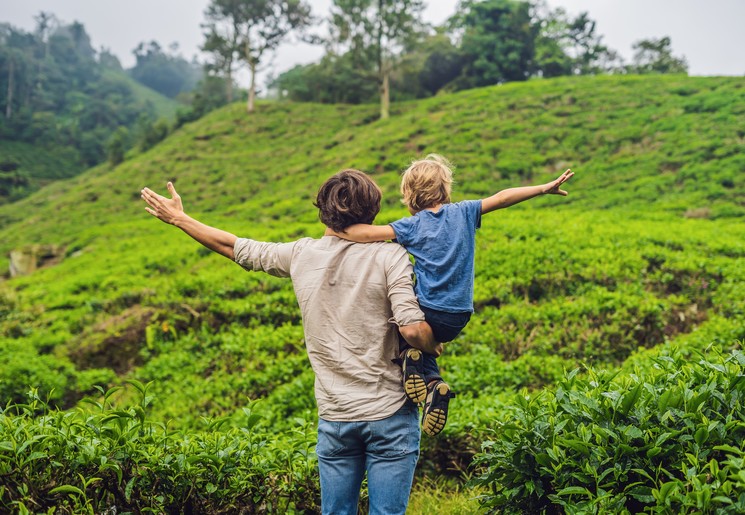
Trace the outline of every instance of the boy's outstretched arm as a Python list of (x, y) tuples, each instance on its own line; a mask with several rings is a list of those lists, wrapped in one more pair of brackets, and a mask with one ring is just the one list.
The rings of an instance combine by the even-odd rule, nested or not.
[(178, 227), (194, 239), (206, 247), (232, 260), (234, 259), (234, 247), (237, 237), (230, 233), (206, 225), (188, 216), (184, 211), (181, 198), (177, 193), (172, 183), (168, 181), (167, 188), (173, 198), (169, 199), (158, 194), (148, 188), (144, 188), (141, 192), (141, 197), (150, 207), (144, 209), (149, 213), (164, 222)]
[(482, 215), (498, 209), (506, 208), (526, 200), (545, 194), (554, 194), (564, 196), (569, 194), (559, 187), (575, 174), (568, 168), (562, 175), (553, 181), (542, 185), (511, 188), (503, 190), (487, 198), (482, 201)]
[(396, 237), (393, 228), (389, 225), (384, 225), (380, 226), (364, 224), (355, 224), (346, 228), (344, 232), (331, 231), (332, 234), (340, 238), (360, 243), (365, 243), (390, 240)]

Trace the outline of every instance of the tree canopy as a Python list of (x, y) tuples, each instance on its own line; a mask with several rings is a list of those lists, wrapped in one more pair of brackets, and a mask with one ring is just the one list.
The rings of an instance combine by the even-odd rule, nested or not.
[(330, 32), (322, 38), (326, 45), (326, 54), (316, 63), (296, 67), (278, 76), (271, 85), (284, 97), (297, 100), (327, 102), (372, 102), (380, 97), (382, 117), (386, 111), (387, 95), (397, 98), (421, 98), (443, 91), (451, 91), (540, 77), (618, 73), (686, 73), (685, 59), (672, 56), (669, 38), (647, 40), (637, 43), (634, 62), (627, 66), (616, 50), (607, 47), (587, 11), (572, 16), (563, 8), (551, 9), (544, 0), (464, 0), (459, 3), (457, 12), (440, 27), (429, 27), (420, 20), (421, 1), (367, 0), (335, 0), (330, 11)]
[[(137, 81), (170, 98), (176, 98), (179, 94), (193, 90), (202, 76), (202, 66), (195, 61), (190, 62), (177, 55), (170, 55), (164, 52), (159, 44), (155, 40), (148, 43), (141, 43), (133, 50), (136, 60), (136, 64), (129, 72)], [(178, 45), (172, 45), (172, 51), (177, 51)]]
[(250, 74), (250, 82), (247, 107), (248, 112), (253, 112), (256, 92), (256, 72), (268, 53), (272, 52), (293, 32), (300, 31), (309, 25), (312, 20), (310, 6), (302, 0), (212, 0), (205, 13), (207, 21), (204, 26), (206, 30), (204, 50), (211, 54), (212, 59), (207, 68), (218, 73), (222, 72), (227, 79), (228, 97), (232, 98), (232, 76), (237, 63), (242, 63), (248, 67)]
[[(125, 74), (118, 59), (105, 49), (97, 53), (84, 26), (78, 22), (63, 25), (50, 13), (43, 12), (35, 17), (37, 24), (35, 31), (27, 32), (7, 24), (0, 24), (0, 142), (15, 149), (3, 151), (0, 164), (6, 172), (0, 176), (0, 202), (16, 199), (50, 180), (73, 175), (106, 159), (109, 139), (119, 127), (134, 129), (144, 120), (155, 121), (162, 106), (154, 103), (168, 100), (140, 86)], [(167, 64), (179, 61), (160, 52), (156, 43), (140, 47), (142, 60), (159, 60), (162, 75), (173, 75)], [(24, 158), (20, 149), (24, 145), (57, 155), (57, 166), (38, 167), (27, 164), (38, 160)], [(134, 75), (143, 70), (139, 60)], [(177, 89), (183, 91), (187, 86), (180, 84)], [(189, 72), (193, 79), (193, 66)]]

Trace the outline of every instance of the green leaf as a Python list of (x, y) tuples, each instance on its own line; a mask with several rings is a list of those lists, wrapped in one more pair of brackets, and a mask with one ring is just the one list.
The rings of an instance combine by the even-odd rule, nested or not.
[(125, 382), (132, 385), (133, 386), (144, 396), (146, 390), (146, 386), (141, 382), (135, 379), (129, 379), (125, 381)]
[(536, 457), (535, 458), (536, 462), (545, 467), (551, 467), (553, 463), (553, 462), (547, 453), (539, 453), (534, 456)]
[(658, 455), (663, 450), (659, 447), (653, 447), (649, 449), (648, 449), (646, 454), (647, 458), (651, 458)]
[(572, 439), (565, 439), (560, 442), (567, 447), (584, 454), (589, 454), (589, 446), (584, 442), (580, 440)]
[(704, 391), (698, 395), (693, 398), (688, 404), (687, 409), (688, 412), (696, 412), (701, 405), (708, 400), (711, 396), (711, 391)]
[(706, 426), (702, 426), (695, 432), (694, 437), (695, 442), (701, 447), (708, 439), (709, 435), (709, 431)]
[(80, 489), (74, 486), (70, 485), (64, 485), (55, 488), (49, 491), (53, 494), (58, 493), (66, 493), (78, 495), (85, 497), (85, 493)]
[(642, 384), (638, 384), (625, 395), (621, 403), (621, 413), (626, 416), (637, 402), (641, 396), (642, 390)]
[(664, 505), (666, 500), (673, 491), (679, 489), (679, 485), (677, 481), (672, 481), (663, 484), (659, 490), (653, 490), (653, 493), (658, 502)]
[(592, 498), (592, 494), (587, 488), (583, 487), (571, 486), (573, 487), (568, 487), (564, 488), (557, 492), (557, 495), (561, 496), (568, 495), (585, 495)]
[(721, 496), (716, 496), (712, 498), (712, 501), (716, 501), (716, 502), (728, 505), (730, 505), (735, 504), (733, 500), (727, 497)]
[(625, 435), (632, 439), (640, 439), (644, 437), (644, 432), (636, 426), (626, 426), (623, 431)]
[(660, 434), (655, 441), (655, 446), (659, 446), (669, 439), (672, 434), (673, 433), (667, 432)]
[(246, 429), (253, 429), (256, 425), (262, 418), (262, 416), (254, 413), (250, 415), (249, 415), (247, 419), (246, 425)]
[(725, 444), (723, 445), (715, 446), (714, 449), (717, 450), (723, 451), (727, 453), (730, 453), (734, 455), (741, 456), (744, 454), (744, 451), (738, 448), (734, 447), (730, 445)]
[(132, 477), (127, 483), (125, 487), (125, 499), (129, 502), (131, 501), (131, 497), (136, 477)]
[(652, 488), (646, 486), (640, 485), (642, 486), (635, 486), (630, 490), (628, 490), (628, 494), (635, 499), (641, 502), (646, 503), (653, 503), (655, 499)]

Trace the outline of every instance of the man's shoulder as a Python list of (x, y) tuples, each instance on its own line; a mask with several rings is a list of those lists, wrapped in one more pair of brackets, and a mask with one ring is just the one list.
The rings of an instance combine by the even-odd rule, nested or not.
[(349, 242), (359, 256), (365, 256), (373, 261), (390, 262), (391, 260), (395, 261), (401, 259), (408, 259), (408, 254), (405, 248), (400, 244), (396, 242), (389, 242), (384, 242), (358, 243)]
[(321, 241), (322, 240), (310, 237), (304, 237), (289, 243), (293, 245), (297, 251), (298, 250)]
[(406, 250), (398, 243), (389, 241), (381, 242), (359, 243), (334, 237), (333, 239), (325, 238), (317, 239), (308, 237), (293, 242), (296, 252), (306, 248), (311, 249), (322, 249), (343, 252), (347, 249), (353, 249), (357, 252), (365, 254), (379, 253), (390, 254), (406, 254)]
[(402, 253), (406, 254), (406, 251), (404, 247), (398, 243), (394, 241), (386, 241), (382, 242), (374, 242), (365, 245), (372, 245), (376, 248), (383, 252), (387, 252), (393, 254)]
[(396, 242), (377, 242), (373, 244), (379, 249), (379, 253), (388, 266), (395, 266), (399, 263), (405, 262), (406, 264), (410, 264), (409, 254), (405, 247)]
[(251, 238), (238, 237), (234, 245), (234, 249), (236, 250), (244, 248), (248, 248), (257, 246), (262, 247), (266, 246), (281, 247), (287, 247), (296, 250), (300, 249), (315, 241), (321, 241), (310, 237), (302, 238), (298, 240), (283, 242), (278, 242), (255, 240)]

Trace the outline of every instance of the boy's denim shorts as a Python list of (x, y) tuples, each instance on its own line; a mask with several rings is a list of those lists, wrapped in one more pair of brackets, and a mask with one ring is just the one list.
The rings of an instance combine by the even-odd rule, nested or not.
[(421, 305), (420, 307), (425, 316), (425, 320), (431, 326), (436, 342), (445, 343), (454, 340), (462, 330), (468, 323), (472, 314), (471, 312), (451, 313), (431, 309)]

